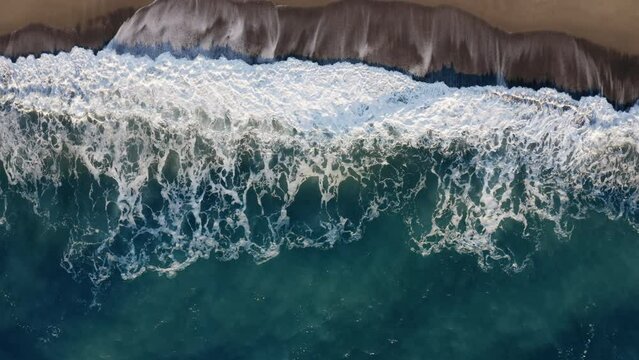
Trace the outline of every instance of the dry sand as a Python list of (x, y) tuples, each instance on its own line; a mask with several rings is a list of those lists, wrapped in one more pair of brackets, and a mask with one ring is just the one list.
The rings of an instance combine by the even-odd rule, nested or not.
[[(498, 28), (511, 32), (542, 31), (548, 30), (568, 33), (623, 52), (639, 55), (639, 2), (635, 0), (408, 0), (412, 2), (430, 6), (445, 5), (457, 7), (480, 17)], [(0, 35), (10, 32), (33, 23), (40, 23), (57, 28), (67, 28), (82, 24), (92, 18), (105, 15), (116, 9), (124, 7), (142, 7), (153, 0), (2, 0), (0, 7)], [(275, 4), (301, 6), (317, 6), (325, 4), (334, 0), (274, 0)]]

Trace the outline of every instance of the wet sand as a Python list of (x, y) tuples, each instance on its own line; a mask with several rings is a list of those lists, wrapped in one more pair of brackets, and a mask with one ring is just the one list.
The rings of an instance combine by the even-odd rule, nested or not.
[[(639, 42), (636, 37), (639, 32), (639, 6), (635, 0), (441, 0), (409, 0), (407, 1), (429, 6), (451, 6), (459, 8), (479, 17), (496, 27), (509, 32), (548, 31), (561, 32), (589, 40), (600, 45), (631, 54), (639, 54)], [(58, 29), (74, 28), (100, 16), (105, 16), (118, 9), (129, 7), (136, 9), (152, 2), (152, 0), (4, 0), (0, 8), (0, 35), (6, 34), (31, 24), (41, 24)], [(273, 0), (275, 4), (301, 6), (320, 6), (335, 0)]]
[(152, 2), (152, 0), (3, 0), (0, 5), (0, 35), (9, 33), (33, 24), (38, 24), (61, 30), (75, 29), (78, 25), (85, 26), (94, 19), (107, 16), (120, 9), (129, 8), (136, 9)]
[(152, 0), (4, 0), (0, 5), (0, 51), (0, 55), (15, 59), (21, 56), (38, 55), (45, 53), (57, 53), (61, 51), (69, 51), (75, 46), (96, 50), (100, 49), (110, 41), (124, 21), (131, 17), (137, 9), (152, 2)]
[(128, 7), (115, 10), (105, 15), (92, 18), (74, 27), (57, 28), (37, 23), (30, 24), (8, 34), (0, 35), (0, 55), (14, 59), (23, 56), (33, 55), (38, 56), (44, 53), (54, 54), (63, 51), (68, 51), (76, 46), (89, 49), (100, 50), (113, 38), (122, 24), (134, 14), (135, 8)]
[[(453, 6), (468, 12), (503, 30), (510, 32), (555, 31), (586, 39), (603, 46), (609, 47), (622, 52), (634, 54), (639, 54), (639, 42), (636, 37), (639, 32), (639, 3), (635, 0), (476, 0), (405, 0), (411, 2), (429, 6)], [(320, 6), (334, 0), (274, 0), (275, 4), (301, 6)]]

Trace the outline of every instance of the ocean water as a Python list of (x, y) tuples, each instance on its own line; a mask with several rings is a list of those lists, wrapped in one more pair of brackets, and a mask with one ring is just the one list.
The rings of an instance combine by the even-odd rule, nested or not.
[(575, 99), (554, 90), (493, 87), (448, 88), (445, 84), (416, 82), (405, 75), (363, 65), (341, 63), (324, 66), (297, 60), (258, 65), (223, 59), (177, 59), (165, 54), (156, 59), (74, 49), (71, 53), (10, 61), (0, 58), (0, 359), (639, 359), (639, 350), (639, 107), (617, 112), (602, 97)]

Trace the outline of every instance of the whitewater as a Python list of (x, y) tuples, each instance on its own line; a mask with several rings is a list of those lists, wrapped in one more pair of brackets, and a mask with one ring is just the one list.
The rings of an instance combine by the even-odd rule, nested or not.
[[(360, 240), (368, 224), (382, 214), (396, 213), (404, 222), (415, 252), (426, 255), (448, 249), (475, 256), (480, 267), (502, 266), (506, 271), (519, 271), (527, 266), (541, 236), (549, 231), (568, 241), (575, 221), (596, 212), (639, 229), (639, 106), (617, 112), (603, 97), (585, 97), (577, 101), (555, 90), (495, 87), (452, 88), (440, 83), (418, 82), (400, 73), (361, 64), (341, 63), (323, 65), (295, 59), (253, 66), (239, 60), (198, 58), (181, 60), (165, 54), (155, 59), (76, 49), (68, 53), (17, 60), (0, 59), (0, 233), (21, 220), (14, 208), (27, 204), (46, 226), (68, 230), (68, 244), (60, 264), (74, 276), (87, 277), (97, 286), (114, 275), (131, 280), (148, 271), (171, 276), (199, 260), (211, 257), (229, 261), (247, 253), (258, 262), (268, 261), (286, 248), (306, 247), (331, 248), (336, 244)], [(505, 241), (503, 232), (519, 235)]]

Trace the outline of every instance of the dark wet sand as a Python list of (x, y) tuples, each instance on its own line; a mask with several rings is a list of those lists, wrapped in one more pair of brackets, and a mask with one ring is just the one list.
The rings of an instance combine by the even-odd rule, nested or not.
[[(639, 5), (636, 0), (449, 0), (407, 0), (412, 2), (430, 6), (445, 5), (459, 8), (479, 17), (500, 29), (511, 32), (546, 31), (558, 31), (589, 40), (600, 45), (626, 53), (639, 54), (639, 42), (636, 34), (639, 34)], [(58, 29), (72, 28), (98, 17), (107, 15), (115, 10), (127, 7), (137, 8), (149, 4), (153, 0), (4, 0), (0, 6), (0, 35), (11, 32), (31, 24), (41, 24)], [(273, 0), (275, 4), (301, 6), (317, 6), (326, 4), (334, 0)]]
[(0, 4), (0, 35), (6, 34), (33, 24), (39, 24), (61, 30), (73, 29), (79, 25), (85, 25), (96, 18), (107, 16), (117, 10), (125, 8), (132, 8), (136, 9), (152, 2), (152, 0), (3, 0)]
[[(481, 18), (492, 25), (509, 32), (555, 31), (586, 39), (603, 46), (612, 48), (625, 53), (639, 54), (639, 42), (636, 37), (639, 32), (639, 2), (634, 0), (478, 0), (403, 0), (428, 6), (451, 6), (461, 9)], [(315, 6), (324, 5), (335, 0), (273, 0), (276, 4), (302, 6)]]

